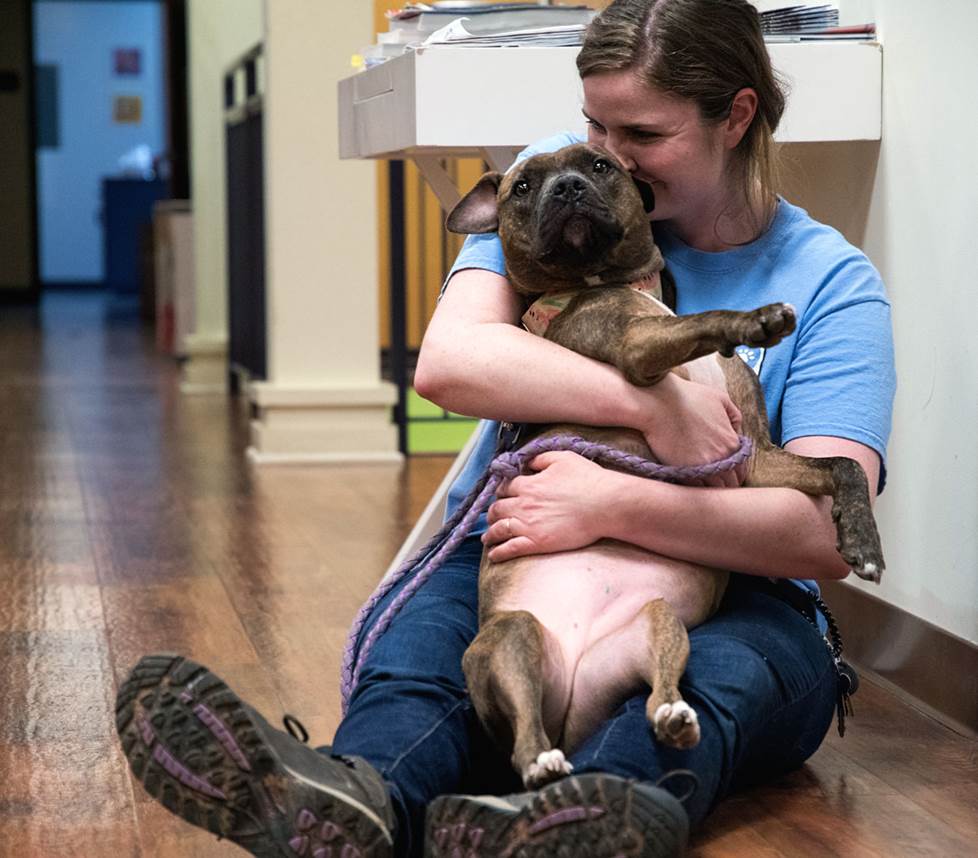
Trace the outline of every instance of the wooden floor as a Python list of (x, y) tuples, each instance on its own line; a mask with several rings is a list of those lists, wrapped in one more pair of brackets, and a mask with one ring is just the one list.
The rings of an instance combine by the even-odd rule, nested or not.
[[(316, 740), (327, 742), (339, 718), (337, 683), (341, 648), (352, 616), (373, 587), (448, 465), (446, 458), (415, 458), (405, 466), (249, 469), (242, 458), (247, 439), (247, 409), (221, 396), (184, 397), (177, 390), (177, 367), (154, 353), (149, 336), (95, 295), (49, 298), (39, 314), (0, 306), (0, 806), (0, 856), (17, 856), (232, 856), (240, 851), (177, 821), (133, 786), (114, 736), (112, 706), (116, 685), (141, 654), (162, 649), (189, 654), (209, 665), (267, 714), (298, 713)], [(868, 682), (855, 700), (857, 715), (844, 741), (834, 735), (806, 767), (778, 784), (725, 801), (693, 843), (695, 856), (978, 856), (978, 743), (956, 735)]]

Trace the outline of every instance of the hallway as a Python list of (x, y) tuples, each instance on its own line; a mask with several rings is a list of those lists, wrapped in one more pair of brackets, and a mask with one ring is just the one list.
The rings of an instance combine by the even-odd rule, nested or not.
[[(220, 396), (181, 396), (176, 365), (155, 352), (151, 335), (125, 314), (111, 313), (97, 292), (46, 296), (39, 311), (0, 306), (0, 683), (0, 858), (43, 856), (230, 856), (244, 853), (176, 820), (132, 784), (115, 738), (112, 710), (116, 685), (142, 653), (161, 650), (185, 653), (211, 667), (274, 722), (284, 710), (300, 716), (317, 743), (327, 742), (339, 718), (339, 657), (349, 624), (440, 480), (449, 459), (414, 457), (405, 466), (247, 467), (243, 456), (248, 437), (247, 403)], [(978, 840), (978, 742), (957, 735), (865, 680), (845, 740), (834, 733), (808, 765), (779, 783), (730, 799), (721, 806), (690, 851), (699, 858), (826, 856), (969, 856)]]

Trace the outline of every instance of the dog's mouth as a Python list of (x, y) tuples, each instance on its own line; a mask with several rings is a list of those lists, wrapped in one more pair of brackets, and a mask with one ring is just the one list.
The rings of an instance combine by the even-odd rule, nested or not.
[(591, 202), (577, 202), (573, 204), (543, 207), (539, 213), (537, 236), (537, 257), (543, 261), (552, 262), (565, 261), (580, 265), (585, 259), (599, 265), (604, 254), (619, 241), (625, 232), (607, 207)]
[(574, 212), (566, 219), (560, 234), (563, 243), (581, 253), (592, 243), (594, 230), (590, 219), (582, 213)]

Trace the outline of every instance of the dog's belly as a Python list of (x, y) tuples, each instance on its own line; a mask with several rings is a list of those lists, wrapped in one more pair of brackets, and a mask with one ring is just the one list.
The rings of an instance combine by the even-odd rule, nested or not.
[(663, 598), (688, 629), (700, 624), (714, 612), (727, 580), (725, 573), (657, 555), (628, 544), (610, 540), (603, 540), (587, 548), (554, 554), (525, 557), (494, 566), (489, 573), (496, 578), (492, 610), (526, 610), (533, 614), (558, 640), (570, 668), (593, 643), (627, 625), (648, 601)]

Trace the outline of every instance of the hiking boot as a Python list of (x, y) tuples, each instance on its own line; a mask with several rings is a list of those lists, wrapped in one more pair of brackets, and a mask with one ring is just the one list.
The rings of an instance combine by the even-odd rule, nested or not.
[[(131, 769), (151, 796), (188, 822), (230, 840), (253, 855), (316, 858), (378, 858), (392, 855), (394, 815), (385, 784), (379, 774), (362, 758), (332, 756), (315, 751), (298, 738), (272, 727), (262, 716), (236, 696), (219, 678), (195, 662), (173, 655), (153, 655), (142, 658), (118, 692), (116, 710), (117, 729)], [(306, 734), (297, 721), (286, 719), (286, 726)]]
[(425, 858), (510, 858), (547, 858), (551, 856), (590, 858), (615, 858), (619, 856), (665, 857), (682, 855), (688, 838), (689, 820), (679, 800), (662, 788), (598, 772), (565, 778), (537, 791), (503, 797), (454, 795), (440, 797), (427, 806)]

